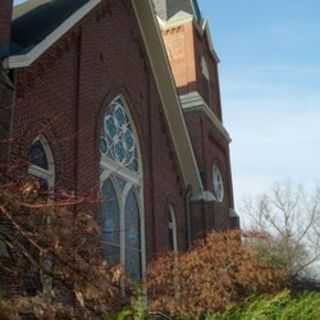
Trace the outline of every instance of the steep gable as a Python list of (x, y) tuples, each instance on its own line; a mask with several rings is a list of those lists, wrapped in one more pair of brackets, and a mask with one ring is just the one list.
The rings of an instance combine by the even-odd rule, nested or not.
[[(202, 194), (203, 188), (199, 171), (184, 118), (181, 105), (177, 93), (175, 84), (164, 45), (159, 26), (152, 7), (152, 1), (131, 0), (141, 30), (161, 99), (162, 105), (177, 154), (178, 162), (182, 173), (185, 186), (191, 186), (194, 194)], [(76, 1), (77, 5), (72, 4), (73, 0), (53, 0), (48, 2), (47, 0), (28, 0), (25, 6), (16, 11), (16, 24), (20, 19), (19, 28), (22, 28), (29, 21), (34, 21), (40, 24), (44, 23), (45, 31), (36, 32), (33, 36), (30, 28), (29, 34), (31, 39), (25, 40), (20, 40), (22, 51), (14, 54), (4, 61), (4, 66), (12, 69), (28, 67), (96, 6), (102, 2), (102, 0), (82, 0)], [(41, 15), (54, 13), (55, 18), (46, 23)], [(16, 35), (16, 41), (19, 33), (21, 35), (22, 29), (18, 29), (20, 30)], [(37, 17), (36, 12), (41, 16)]]
[(11, 54), (22, 54), (28, 52), (48, 36), (73, 14), (90, 1), (91, 0), (28, 0), (14, 8), (11, 39), (12, 43)]

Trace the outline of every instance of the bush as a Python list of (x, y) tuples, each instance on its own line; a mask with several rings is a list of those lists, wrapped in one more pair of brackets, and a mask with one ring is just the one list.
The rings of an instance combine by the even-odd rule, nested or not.
[(120, 268), (109, 266), (103, 258), (99, 233), (100, 229), (96, 222), (95, 214), (84, 208), (86, 204), (84, 200), (63, 194), (56, 194), (54, 199), (48, 201), (48, 195), (42, 195), (40, 186), (37, 180), (32, 179), (16, 182), (10, 181), (6, 184), (0, 185), (0, 258), (0, 274), (1, 286), (4, 291), (4, 298), (0, 305), (0, 319), (20, 319), (20, 315), (32, 315), (34, 319), (96, 319), (108, 312), (115, 312), (122, 309), (129, 301), (123, 293), (126, 288), (129, 297), (131, 293), (130, 284), (125, 278)]
[(223, 233), (212, 233), (206, 239), (201, 241), (189, 252), (181, 254), (168, 254), (161, 257), (152, 264), (149, 272), (147, 284), (151, 302), (151, 308), (156, 311), (165, 311), (175, 317), (187, 319), (195, 319), (212, 311), (221, 311), (244, 300), (245, 298), (254, 294), (273, 293), (283, 289), (286, 285), (287, 277), (286, 270), (269, 265), (266, 261), (260, 261), (256, 252), (249, 248), (241, 240), (241, 234), (235, 231)]
[(288, 320), (320, 320), (320, 294), (310, 293), (294, 296), (288, 291), (284, 291), (274, 296), (263, 296), (252, 298), (242, 305), (238, 306), (223, 314), (212, 315), (207, 317), (207, 320), (269, 320), (275, 319)]

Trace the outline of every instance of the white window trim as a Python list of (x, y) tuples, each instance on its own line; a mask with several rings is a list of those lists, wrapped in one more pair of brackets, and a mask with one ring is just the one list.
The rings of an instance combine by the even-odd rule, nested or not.
[[(101, 155), (100, 167), (103, 171), (100, 175), (100, 190), (107, 179), (110, 179), (116, 192), (119, 209), (120, 219), (120, 230), (122, 231), (120, 237), (120, 261), (125, 267), (125, 208), (127, 197), (133, 187), (137, 188), (140, 192), (137, 193), (134, 189), (139, 209), (140, 231), (141, 261), (141, 272), (142, 279), (145, 278), (146, 270), (146, 252), (145, 229), (145, 214), (144, 201), (143, 166), (140, 146), (137, 131), (125, 98), (121, 95), (118, 95), (107, 105), (110, 106), (118, 100), (121, 100), (125, 109), (131, 125), (133, 133), (136, 139), (137, 143), (138, 172), (132, 171), (113, 160), (109, 158), (105, 155)], [(117, 176), (123, 179), (127, 182), (125, 188), (120, 194), (115, 185), (112, 176)]]
[[(225, 193), (224, 179), (221, 171), (217, 163), (214, 163), (212, 167), (212, 183), (213, 193), (215, 198), (217, 202), (221, 203), (224, 201)], [(221, 190), (221, 194), (219, 195), (216, 194), (215, 185), (215, 173), (217, 173), (220, 177), (222, 189)]]
[(55, 166), (54, 161), (53, 154), (46, 138), (42, 135), (40, 135), (34, 140), (32, 144), (36, 143), (38, 141), (40, 142), (43, 148), (47, 158), (48, 164), (48, 170), (46, 170), (35, 165), (30, 165), (28, 169), (28, 174), (32, 175), (32, 176), (40, 178), (46, 181), (48, 185), (48, 189), (49, 193), (54, 191), (55, 181)]

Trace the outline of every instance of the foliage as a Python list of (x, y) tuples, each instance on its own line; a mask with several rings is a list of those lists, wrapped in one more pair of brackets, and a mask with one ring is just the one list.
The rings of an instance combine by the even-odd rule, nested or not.
[(136, 287), (132, 296), (131, 301), (129, 306), (125, 308), (121, 311), (116, 314), (112, 315), (108, 314), (104, 316), (103, 320), (128, 320), (126, 319), (135, 320), (145, 320), (150, 319), (149, 312), (148, 308), (147, 307), (146, 299), (143, 288), (139, 286), (136, 285)]
[(42, 194), (38, 180), (30, 179), (15, 183), (11, 181), (0, 186), (0, 241), (2, 245), (0, 264), (0, 273), (2, 280), (9, 279), (5, 287), (7, 291), (6, 300), (0, 305), (1, 319), (8, 313), (8, 319), (18, 319), (21, 314), (33, 314), (36, 319), (96, 319), (106, 313), (122, 309), (128, 302), (127, 296), (131, 294), (130, 285), (123, 275), (120, 268), (108, 266), (103, 257), (100, 243), (99, 228), (96, 222), (96, 217), (85, 207), (85, 202), (67, 194), (55, 195), (54, 199)]
[(276, 292), (285, 286), (287, 278), (286, 269), (276, 268), (263, 261), (259, 260), (256, 252), (248, 247), (241, 240), (241, 235), (237, 230), (224, 233), (211, 233), (206, 239), (199, 241), (191, 251), (181, 254), (168, 254), (161, 257), (152, 264), (149, 272), (147, 284), (151, 300), (151, 309), (158, 311), (165, 311), (174, 316), (189, 319), (195, 319), (211, 311), (219, 311), (225, 309), (253, 294)]
[(304, 320), (316, 320), (320, 319), (320, 294), (310, 293), (306, 293), (298, 296), (294, 296), (288, 291), (284, 291), (273, 296), (263, 296), (251, 298), (244, 304), (231, 309), (223, 314), (216, 314), (207, 317), (207, 320), (249, 320), (253, 319), (258, 320)]
[(306, 193), (302, 187), (289, 183), (277, 184), (268, 192), (255, 198), (248, 199), (245, 201), (241, 210), (245, 216), (250, 217), (250, 223), (248, 229), (257, 231), (264, 234), (264, 238), (256, 239), (250, 243), (259, 251), (261, 257), (263, 257), (276, 265), (283, 265), (287, 270), (292, 278), (307, 277), (314, 276), (312, 273), (317, 270), (317, 263), (320, 263), (320, 188)]

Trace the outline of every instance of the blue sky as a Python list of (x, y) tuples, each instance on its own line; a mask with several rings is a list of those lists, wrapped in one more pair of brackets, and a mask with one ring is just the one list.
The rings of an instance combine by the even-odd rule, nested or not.
[(225, 125), (233, 136), (233, 142), (231, 147), (235, 195), (238, 206), (243, 197), (265, 191), (276, 181), (290, 180), (309, 186), (320, 182), (319, 164), (320, 160), (320, 0), (271, 0), (267, 1), (255, 0), (199, 0), (203, 15), (209, 19), (215, 47), (221, 60), (220, 75)]
[(319, 15), (320, 9), (320, 0), (271, 0), (267, 1), (257, 0), (198, 0), (203, 13), (209, 20), (216, 50), (221, 59), (220, 76), (225, 125), (233, 136), (232, 151), (232, 160), (235, 196), (238, 206), (244, 196), (258, 193), (268, 189), (276, 181), (291, 180), (308, 185), (320, 182), (319, 166), (320, 162), (320, 23)]

